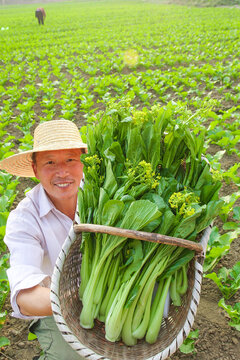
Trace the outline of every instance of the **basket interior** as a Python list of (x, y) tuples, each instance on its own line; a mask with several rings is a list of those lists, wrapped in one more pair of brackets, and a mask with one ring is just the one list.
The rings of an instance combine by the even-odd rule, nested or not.
[(170, 306), (169, 314), (168, 318), (163, 320), (159, 335), (157, 341), (153, 344), (146, 343), (144, 339), (138, 341), (137, 345), (129, 347), (120, 342), (112, 343), (105, 339), (105, 335), (104, 324), (99, 321), (95, 321), (95, 326), (91, 329), (83, 329), (80, 325), (79, 319), (82, 306), (78, 296), (78, 291), (80, 283), (80, 274), (81, 256), (79, 251), (81, 242), (81, 233), (79, 233), (70, 248), (63, 265), (59, 283), (59, 298), (62, 316), (72, 333), (78, 338), (81, 343), (98, 354), (109, 359), (119, 360), (128, 359), (126, 360), (145, 359), (155, 356), (161, 352), (173, 342), (185, 323), (192, 297), (192, 292), (194, 285), (195, 274), (194, 265), (194, 258), (191, 262), (188, 273), (188, 280), (189, 284), (187, 292), (182, 299), (182, 304), (180, 307)]

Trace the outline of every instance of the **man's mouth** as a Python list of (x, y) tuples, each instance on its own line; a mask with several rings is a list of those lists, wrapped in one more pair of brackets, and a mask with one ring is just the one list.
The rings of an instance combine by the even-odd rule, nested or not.
[(55, 186), (62, 188), (65, 188), (71, 185), (71, 182), (67, 182), (65, 183), (55, 183)]

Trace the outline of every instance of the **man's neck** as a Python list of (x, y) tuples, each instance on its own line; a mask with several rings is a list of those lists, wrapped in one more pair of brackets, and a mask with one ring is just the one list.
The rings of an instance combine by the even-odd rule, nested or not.
[(76, 209), (77, 203), (77, 194), (76, 197), (59, 201), (59, 199), (53, 199), (48, 196), (53, 204), (57, 210), (61, 212), (67, 216), (72, 220), (74, 220), (75, 216)]

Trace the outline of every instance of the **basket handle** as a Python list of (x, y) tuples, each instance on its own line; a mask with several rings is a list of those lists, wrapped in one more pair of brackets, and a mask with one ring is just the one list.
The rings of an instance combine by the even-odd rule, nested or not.
[(160, 234), (140, 231), (108, 226), (103, 225), (89, 224), (78, 224), (74, 225), (74, 229), (75, 233), (88, 232), (99, 233), (103, 233), (111, 235), (118, 236), (135, 239), (139, 240), (143, 240), (153, 242), (160, 243), (177, 246), (187, 248), (193, 250), (197, 253), (203, 253), (203, 248), (202, 244), (198, 243), (188, 240), (183, 239)]

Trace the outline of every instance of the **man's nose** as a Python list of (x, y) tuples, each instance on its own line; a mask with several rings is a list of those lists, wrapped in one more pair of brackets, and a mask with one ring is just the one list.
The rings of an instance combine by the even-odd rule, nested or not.
[(56, 171), (57, 175), (62, 177), (68, 175), (66, 174), (70, 174), (69, 173), (68, 169), (67, 164), (63, 163), (61, 163), (57, 165), (57, 167)]

